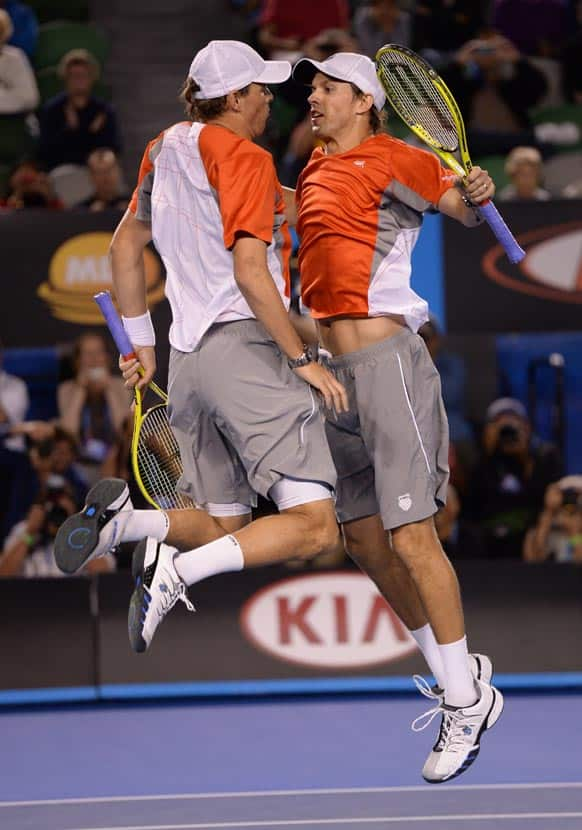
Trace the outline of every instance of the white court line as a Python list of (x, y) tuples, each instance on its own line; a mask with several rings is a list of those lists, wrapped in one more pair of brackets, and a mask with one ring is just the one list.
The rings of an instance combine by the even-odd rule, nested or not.
[(212, 799), (255, 798), (305, 796), (334, 796), (383, 793), (413, 793), (418, 792), (443, 793), (454, 791), (557, 789), (582, 788), (582, 781), (578, 782), (564, 782), (516, 783), (469, 785), (447, 785), (443, 788), (427, 785), (357, 788), (336, 788), (248, 791), (213, 792), (186, 794), (110, 796), (36, 800), (0, 801), (0, 808), (39, 806), (59, 806), (64, 805), (152, 801), (166, 801)]
[(76, 830), (220, 830), (220, 828), (243, 828), (282, 827), (324, 825), (355, 825), (381, 823), (410, 823), (444, 821), (453, 821), (512, 820), (517, 819), (528, 820), (570, 818), (582, 818), (582, 812), (561, 813), (551, 812), (550, 813), (488, 814), (479, 814), (427, 816), (340, 818), (287, 820), (269, 820), (234, 822), (158, 825), (142, 825), (90, 828), (80, 828)]

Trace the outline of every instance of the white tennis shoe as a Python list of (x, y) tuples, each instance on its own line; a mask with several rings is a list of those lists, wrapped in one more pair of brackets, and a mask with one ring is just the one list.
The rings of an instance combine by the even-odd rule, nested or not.
[(440, 731), (437, 740), (426, 761), (422, 771), (423, 778), (430, 783), (439, 783), (453, 779), (467, 770), (479, 755), (482, 734), (496, 723), (502, 713), (504, 704), (502, 695), (493, 685), (476, 680), (475, 687), (479, 697), (476, 703), (468, 707), (452, 707), (442, 702), (436, 707), (415, 720), (412, 725), (413, 731), (420, 731), (428, 726), (437, 715), (442, 715)]
[(128, 617), (128, 633), (132, 648), (139, 653), (147, 650), (159, 625), (178, 600), (182, 601), (190, 611), (194, 612), (195, 608), (188, 598), (186, 585), (180, 578), (174, 566), (174, 557), (177, 553), (177, 549), (149, 537), (138, 543), (134, 551), (132, 561), (132, 572), (135, 582), (135, 587), (130, 602)]
[(126, 481), (115, 478), (109, 478), (101, 481), (92, 487), (87, 496), (83, 510), (65, 520), (57, 532), (54, 545), (55, 560), (60, 570), (68, 574), (73, 574), (94, 558), (104, 555), (118, 546), (122, 540), (122, 535), (133, 508)]

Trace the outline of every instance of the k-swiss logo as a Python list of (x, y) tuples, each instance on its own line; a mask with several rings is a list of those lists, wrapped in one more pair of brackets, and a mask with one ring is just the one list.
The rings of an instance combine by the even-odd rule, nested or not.
[(339, 571), (332, 573), (299, 576), (269, 585), (250, 598), (241, 610), (241, 624), (244, 634), (254, 646), (281, 660), (309, 666), (341, 668), (379, 664), (407, 656), (415, 650), (416, 645), (412, 637), (369, 579), (363, 574)]
[(409, 493), (407, 493), (398, 497), (398, 505), (403, 511), (407, 511), (411, 508), (412, 504), (412, 500)]
[(352, 163), (354, 163), (354, 165), (362, 168), (365, 167), (366, 162), (363, 160), (356, 160)]

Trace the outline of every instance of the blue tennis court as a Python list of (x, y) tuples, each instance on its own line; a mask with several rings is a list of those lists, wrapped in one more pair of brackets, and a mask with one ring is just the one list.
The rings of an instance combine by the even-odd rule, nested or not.
[(433, 730), (415, 735), (409, 730), (410, 721), (423, 711), (423, 701), (411, 697), (321, 698), (252, 702), (81, 706), (49, 710), (8, 711), (0, 716), (0, 827), (12, 830), (194, 830), (198, 828), (355, 828), (371, 826), (394, 828), (494, 830), (572, 830), (582, 828), (582, 789), (579, 730), (582, 696), (574, 694), (507, 694), (506, 709), (498, 725), (484, 739), (480, 758), (466, 774), (452, 784), (435, 786), (421, 784), (420, 770), (433, 738)]

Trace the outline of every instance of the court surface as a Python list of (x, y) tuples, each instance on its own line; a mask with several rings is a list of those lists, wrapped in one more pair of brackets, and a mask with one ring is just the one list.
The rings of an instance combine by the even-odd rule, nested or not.
[(484, 737), (480, 757), (469, 771), (453, 783), (435, 786), (423, 784), (419, 773), (436, 731), (436, 725), (417, 735), (410, 731), (410, 721), (424, 710), (423, 700), (409, 697), (325, 698), (233, 703), (176, 703), (4, 711), (0, 716), (0, 827), (6, 830), (200, 830), (214, 828), (331, 828), (409, 828), (413, 830), (582, 830), (582, 767), (580, 763), (582, 696), (574, 694), (506, 695), (506, 710), (496, 727)]

